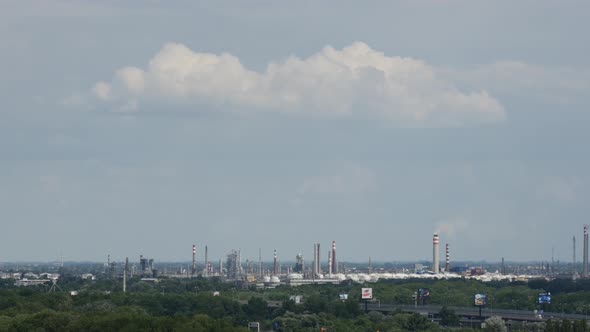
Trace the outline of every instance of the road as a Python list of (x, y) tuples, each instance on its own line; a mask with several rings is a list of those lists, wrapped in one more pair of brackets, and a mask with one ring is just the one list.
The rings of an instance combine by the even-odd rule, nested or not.
[[(492, 309), (488, 308), (482, 308), (481, 315), (483, 319), (494, 316), (499, 316), (506, 320), (538, 322), (550, 319), (582, 320), (588, 318), (584, 315), (556, 313), (550, 312), (545, 312), (542, 318), (536, 315), (533, 311), (527, 310)], [(437, 305), (416, 306), (406, 305), (376, 304), (368, 304), (367, 310), (371, 311), (392, 312), (390, 311), (400, 310), (404, 312), (414, 312), (429, 315), (438, 314), (443, 306)], [(454, 310), (457, 315), (464, 317), (475, 318), (479, 317), (479, 308), (473, 307), (447, 307), (450, 309)], [(361, 305), (364, 311), (364, 304)]]

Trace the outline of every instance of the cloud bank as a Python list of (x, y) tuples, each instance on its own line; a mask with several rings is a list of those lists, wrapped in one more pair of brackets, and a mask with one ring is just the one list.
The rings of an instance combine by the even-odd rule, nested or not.
[(181, 44), (171, 43), (165, 45), (149, 62), (147, 68), (127, 67), (117, 70), (111, 82), (97, 82), (92, 90), (93, 96), (104, 105), (118, 111), (136, 111), (151, 105), (172, 105), (195, 110), (213, 106), (217, 109), (228, 109), (240, 112), (259, 111), (278, 112), (301, 115), (344, 116), (358, 115), (375, 117), (400, 126), (457, 126), (475, 123), (497, 122), (505, 119), (505, 112), (501, 104), (485, 91), (462, 92), (450, 81), (436, 76), (434, 68), (420, 60), (385, 55), (372, 49), (364, 43), (358, 42), (339, 50), (327, 46), (319, 52), (304, 59), (292, 56), (281, 62), (268, 64), (264, 72), (256, 72), (245, 67), (236, 56), (225, 53), (220, 54), (198, 53)]

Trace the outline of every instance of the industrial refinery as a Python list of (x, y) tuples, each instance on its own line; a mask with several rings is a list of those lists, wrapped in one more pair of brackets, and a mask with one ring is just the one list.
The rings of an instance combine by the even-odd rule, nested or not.
[[(563, 263), (558, 260), (531, 262), (506, 262), (503, 256), (499, 263), (471, 262), (452, 262), (451, 243), (445, 242), (444, 253), (440, 252), (440, 236), (437, 232), (432, 235), (432, 261), (386, 263), (388, 262), (373, 262), (369, 256), (366, 263), (341, 261), (337, 252), (336, 240), (331, 241), (323, 256), (320, 243), (311, 243), (313, 255), (309, 260), (301, 252), (284, 254), (277, 249), (271, 249), (272, 261), (263, 260), (264, 249), (259, 248), (257, 259), (243, 258), (241, 249), (231, 249), (222, 257), (216, 258), (214, 265), (209, 256), (209, 246), (205, 245), (200, 256), (196, 242), (190, 248), (191, 259), (188, 263), (178, 262), (158, 262), (141, 254), (135, 262), (127, 257), (119, 263), (115, 261), (108, 255), (102, 272), (93, 271), (92, 278), (101, 275), (107, 278), (116, 278), (121, 277), (124, 284), (127, 278), (138, 276), (145, 282), (157, 282), (162, 278), (219, 278), (227, 282), (236, 282), (263, 288), (273, 288), (279, 285), (297, 286), (307, 284), (338, 284), (344, 281), (359, 282), (373, 282), (386, 279), (455, 279), (460, 278), (484, 281), (524, 281), (537, 278), (565, 278), (569, 279), (588, 278), (588, 225), (583, 225), (583, 243), (581, 269), (576, 261), (576, 237), (572, 237), (573, 249), (571, 262)], [(16, 279), (18, 285), (32, 285), (49, 283), (48, 275), (57, 275), (48, 272), (35, 274), (23, 266), (8, 263), (4, 263), (0, 270), (0, 279)], [(64, 262), (60, 261), (56, 266), (63, 267)], [(88, 278), (87, 270), (80, 273)], [(442, 265), (440, 261), (441, 256), (445, 258)]]

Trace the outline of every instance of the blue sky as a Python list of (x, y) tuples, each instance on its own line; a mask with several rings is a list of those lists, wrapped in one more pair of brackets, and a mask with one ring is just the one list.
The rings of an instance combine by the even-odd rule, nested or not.
[(439, 230), (442, 243), (449, 242), (453, 259), (549, 260), (552, 248), (561, 261), (571, 261), (571, 236), (581, 237), (582, 225), (587, 222), (590, 177), (588, 156), (590, 76), (588, 2), (511, 1), (376, 1), (368, 5), (360, 2), (192, 1), (46, 1), (4, 1), (0, 6), (0, 221), (0, 260), (51, 260), (63, 254), (65, 260), (104, 260), (107, 254), (120, 258), (142, 254), (161, 260), (188, 260), (194, 241), (201, 249), (207, 244), (213, 257), (220, 257), (233, 248), (242, 250), (244, 257), (257, 258), (259, 246), (269, 260), (275, 247), (282, 259), (292, 260), (299, 251), (311, 257), (313, 243), (320, 242), (325, 250), (336, 239), (340, 257), (349, 261), (430, 259), (432, 233)]

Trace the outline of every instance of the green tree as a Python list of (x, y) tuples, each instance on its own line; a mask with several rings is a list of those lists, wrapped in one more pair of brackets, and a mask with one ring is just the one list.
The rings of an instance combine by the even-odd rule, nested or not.
[(572, 324), (569, 320), (565, 319), (564, 318), (561, 322), (560, 327), (560, 331), (563, 332), (572, 332), (573, 330)]
[(396, 314), (393, 318), (393, 326), (399, 329), (406, 331), (421, 331), (430, 329), (434, 328), (435, 325), (426, 317), (417, 313), (411, 313), (413, 314), (405, 313)]
[(455, 314), (455, 311), (445, 306), (443, 306), (439, 312), (440, 322), (441, 325), (446, 326), (458, 326), (460, 321), (460, 317), (459, 316)]
[(506, 324), (502, 318), (498, 316), (494, 316), (489, 318), (484, 321), (485, 325), (485, 331), (496, 332), (506, 332), (507, 330)]
[(576, 332), (587, 332), (588, 330), (588, 325), (586, 320), (580, 320), (575, 322), (573, 326), (573, 331)]
[(305, 299), (304, 306), (305, 310), (314, 313), (326, 312), (328, 306), (327, 301), (318, 295), (313, 295)]
[(267, 316), (268, 310), (268, 303), (262, 299), (257, 297), (253, 297), (249, 299), (248, 304), (244, 306), (244, 311), (247, 316), (249, 320), (256, 321), (260, 321), (264, 320)]

